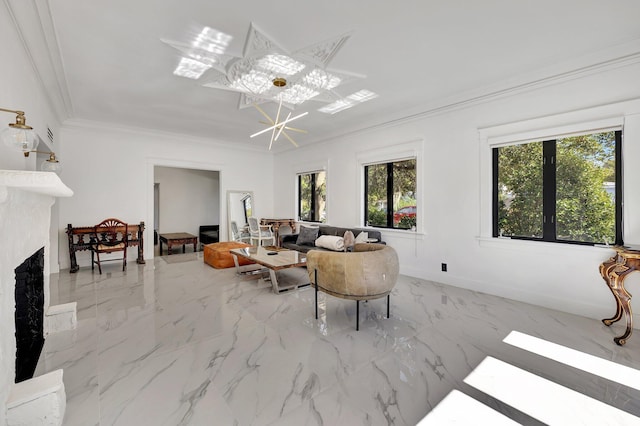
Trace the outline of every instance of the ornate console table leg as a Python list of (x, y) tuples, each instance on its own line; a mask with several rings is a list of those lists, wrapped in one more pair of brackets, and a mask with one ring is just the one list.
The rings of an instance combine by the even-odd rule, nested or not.
[(622, 306), (620, 302), (619, 298), (613, 288), (610, 275), (611, 271), (616, 265), (617, 260), (617, 256), (614, 256), (600, 265), (600, 273), (614, 297), (616, 304), (616, 312), (614, 316), (610, 318), (603, 319), (602, 321), (605, 325), (610, 326), (611, 324), (620, 320), (622, 316)]
[(616, 255), (601, 264), (599, 270), (601, 275), (611, 291), (616, 301), (616, 313), (612, 318), (608, 318), (601, 320), (605, 325), (609, 326), (613, 323), (618, 321), (622, 318), (623, 314), (626, 318), (626, 331), (621, 335), (613, 338), (615, 343), (621, 346), (625, 344), (632, 334), (633, 328), (633, 321), (631, 305), (631, 294), (625, 289), (624, 282), (627, 276), (636, 271), (640, 271), (640, 246), (618, 246), (611, 247), (616, 251)]
[(630, 273), (635, 271), (635, 268), (619, 265), (611, 271), (610, 277), (613, 281), (612, 291), (615, 291), (616, 298), (619, 302), (620, 308), (624, 313), (626, 318), (626, 330), (622, 335), (614, 338), (614, 342), (620, 346), (624, 345), (633, 332), (633, 321), (631, 305), (631, 294), (627, 292), (624, 286), (624, 280)]

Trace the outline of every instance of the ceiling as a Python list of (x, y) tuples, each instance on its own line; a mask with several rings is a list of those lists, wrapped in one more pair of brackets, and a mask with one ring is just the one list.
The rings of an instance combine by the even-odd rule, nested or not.
[[(249, 135), (264, 128), (262, 115), (254, 108), (238, 109), (240, 94), (202, 86), (202, 82), (172, 74), (183, 54), (160, 40), (171, 40), (188, 43), (206, 26), (232, 36), (225, 53), (240, 58), (252, 23), (289, 53), (347, 33), (351, 35), (326, 68), (367, 76), (335, 88), (343, 96), (367, 88), (379, 97), (333, 115), (316, 111), (326, 103), (310, 100), (297, 107), (295, 112), (310, 111), (294, 125), (310, 132), (293, 136), (301, 146), (436, 109), (568, 72), (612, 57), (619, 47), (640, 41), (640, 6), (638, 0), (544, 0), (534, 1), (514, 0), (458, 1), (446, 0), (408, 0), (397, 3), (375, 0), (306, 2), (286, 0), (276, 2), (254, 1), (217, 2), (209, 0), (108, 0), (48, 0), (69, 95), (71, 118), (196, 136), (233, 143), (268, 147), (269, 134), (250, 139)], [(278, 105), (272, 102), (262, 106), (274, 118)], [(278, 141), (276, 149), (288, 149), (292, 146), (284, 139)]]

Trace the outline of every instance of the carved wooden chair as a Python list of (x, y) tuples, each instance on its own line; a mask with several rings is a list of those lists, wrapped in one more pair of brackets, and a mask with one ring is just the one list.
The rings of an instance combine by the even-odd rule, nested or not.
[[(91, 248), (92, 254), (92, 271), (96, 262), (102, 275), (100, 255), (118, 252), (123, 252), (123, 271), (126, 271), (128, 238), (128, 225), (120, 220), (115, 218), (110, 218), (103, 221), (94, 227), (94, 234), (92, 238), (92, 244)], [(102, 261), (120, 260), (115, 258), (113, 259), (103, 259)], [(94, 253), (96, 259), (94, 261)]]

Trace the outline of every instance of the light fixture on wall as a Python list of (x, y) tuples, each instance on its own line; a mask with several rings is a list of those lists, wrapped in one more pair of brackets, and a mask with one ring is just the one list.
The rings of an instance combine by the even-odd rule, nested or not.
[(51, 151), (39, 151), (35, 149), (37, 140), (37, 136), (32, 127), (27, 125), (25, 115), (23, 111), (0, 108), (0, 111), (17, 114), (15, 123), (9, 123), (7, 128), (0, 132), (0, 137), (3, 141), (5, 145), (17, 151), (22, 152), (25, 157), (29, 157), (30, 152), (49, 154), (49, 159), (44, 160), (41, 165), (41, 170), (51, 172), (60, 173), (61, 169), (60, 163), (57, 159), (55, 153)]
[(31, 151), (35, 147), (36, 136), (32, 127), (26, 125), (25, 113), (22, 111), (0, 108), (0, 111), (2, 111), (16, 114), (16, 123), (9, 123), (8, 127), (1, 132), (1, 136), (5, 144), (6, 145), (20, 151), (27, 152)]
[[(31, 152), (40, 153), (49, 155), (49, 159), (46, 159), (42, 162), (40, 167), (41, 171), (53, 172), (58, 174), (62, 171), (62, 167), (59, 161), (58, 161), (54, 152), (33, 150)], [(26, 157), (30, 152), (24, 152)]]

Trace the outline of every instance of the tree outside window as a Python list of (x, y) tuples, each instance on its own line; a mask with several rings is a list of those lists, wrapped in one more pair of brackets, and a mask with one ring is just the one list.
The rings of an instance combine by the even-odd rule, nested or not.
[(321, 171), (319, 172), (306, 173), (298, 175), (298, 188), (299, 190), (298, 205), (299, 216), (301, 221), (314, 222), (326, 222), (326, 172)]
[(587, 244), (601, 243), (622, 244), (621, 221), (620, 158), (622, 131), (608, 131), (498, 148), (494, 148), (494, 236)]
[(365, 167), (365, 222), (367, 226), (403, 229), (410, 229), (416, 226), (417, 219), (416, 196), (416, 158), (407, 160), (367, 165)]

